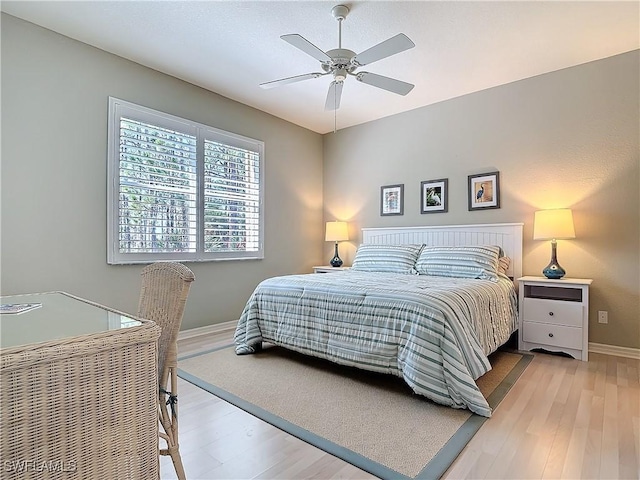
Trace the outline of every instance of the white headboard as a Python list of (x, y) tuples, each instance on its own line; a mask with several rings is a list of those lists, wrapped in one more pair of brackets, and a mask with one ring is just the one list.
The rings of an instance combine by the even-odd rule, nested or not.
[(366, 228), (362, 228), (362, 242), (370, 244), (421, 244), (443, 246), (482, 245), (498, 245), (503, 249), (505, 256), (511, 257), (511, 264), (508, 271), (508, 275), (516, 279), (522, 276), (523, 223), (505, 223), (501, 224), (434, 226)]

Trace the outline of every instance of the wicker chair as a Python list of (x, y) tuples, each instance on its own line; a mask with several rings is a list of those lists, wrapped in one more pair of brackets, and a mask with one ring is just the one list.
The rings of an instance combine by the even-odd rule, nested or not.
[(168, 448), (160, 448), (159, 455), (170, 455), (172, 459), (178, 478), (185, 479), (184, 469), (179, 451), (177, 405), (177, 337), (181, 325), (183, 314), (191, 283), (195, 278), (193, 272), (182, 264), (170, 262), (159, 262), (146, 266), (142, 271), (142, 283), (137, 317), (154, 321), (162, 330), (158, 343), (158, 374), (159, 382), (158, 405), (160, 428), (159, 436), (166, 442)]

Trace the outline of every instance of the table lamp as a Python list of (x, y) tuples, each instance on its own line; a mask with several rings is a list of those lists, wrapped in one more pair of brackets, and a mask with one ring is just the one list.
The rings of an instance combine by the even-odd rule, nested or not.
[(331, 222), (326, 222), (326, 232), (325, 241), (335, 241), (335, 251), (334, 256), (330, 263), (332, 267), (340, 267), (343, 263), (338, 254), (338, 242), (348, 240), (348, 230), (346, 222), (336, 221)]
[(553, 209), (547, 210), (536, 211), (534, 218), (534, 227), (533, 240), (547, 240), (551, 239), (552, 251), (551, 260), (549, 264), (544, 268), (543, 273), (547, 278), (554, 279), (560, 279), (566, 274), (565, 270), (560, 266), (557, 260), (557, 239), (570, 239), (575, 238), (575, 233), (571, 209)]

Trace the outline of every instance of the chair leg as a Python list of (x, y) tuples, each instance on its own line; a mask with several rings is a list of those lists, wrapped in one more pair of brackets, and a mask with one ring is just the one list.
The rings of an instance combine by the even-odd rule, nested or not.
[[(167, 444), (167, 448), (159, 450), (161, 455), (170, 455), (177, 475), (178, 479), (182, 480), (186, 480), (186, 477), (179, 450), (178, 427), (178, 407), (177, 403), (171, 404), (170, 409), (167, 409), (164, 399), (164, 394), (161, 394), (159, 405), (159, 417), (164, 433), (160, 433), (160, 437), (164, 439)], [(171, 387), (170, 393), (177, 395), (177, 373), (175, 367), (169, 367), (163, 376), (161, 384), (164, 385), (170, 379)]]
[(176, 472), (177, 478), (180, 480), (186, 480), (186, 476), (180, 454), (179, 450), (179, 446), (175, 444), (169, 444), (170, 441), (167, 436), (161, 434), (161, 438), (164, 438), (168, 444), (167, 448), (160, 449), (160, 455), (166, 456), (170, 456)]
[(182, 480), (186, 480), (186, 477), (178, 446), (168, 449), (177, 475), (178, 479)]
[[(186, 480), (184, 469), (179, 450), (178, 425), (178, 406), (176, 402), (175, 408), (172, 411), (172, 426), (174, 442), (173, 446), (169, 450), (177, 475), (180, 480)], [(171, 367), (170, 377), (172, 392), (177, 393), (178, 386), (177, 383), (177, 365)]]

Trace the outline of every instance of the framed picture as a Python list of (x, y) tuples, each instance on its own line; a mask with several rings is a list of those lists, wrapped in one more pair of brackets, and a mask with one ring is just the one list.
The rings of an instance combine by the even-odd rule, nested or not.
[(474, 210), (500, 208), (499, 189), (499, 172), (492, 172), (468, 176), (468, 208), (470, 211)]
[(430, 213), (448, 212), (448, 179), (439, 179), (437, 180), (421, 181), (421, 214)]
[(384, 216), (391, 215), (403, 215), (404, 203), (404, 184), (398, 184), (396, 185), (381, 186), (381, 206), (380, 215)]

